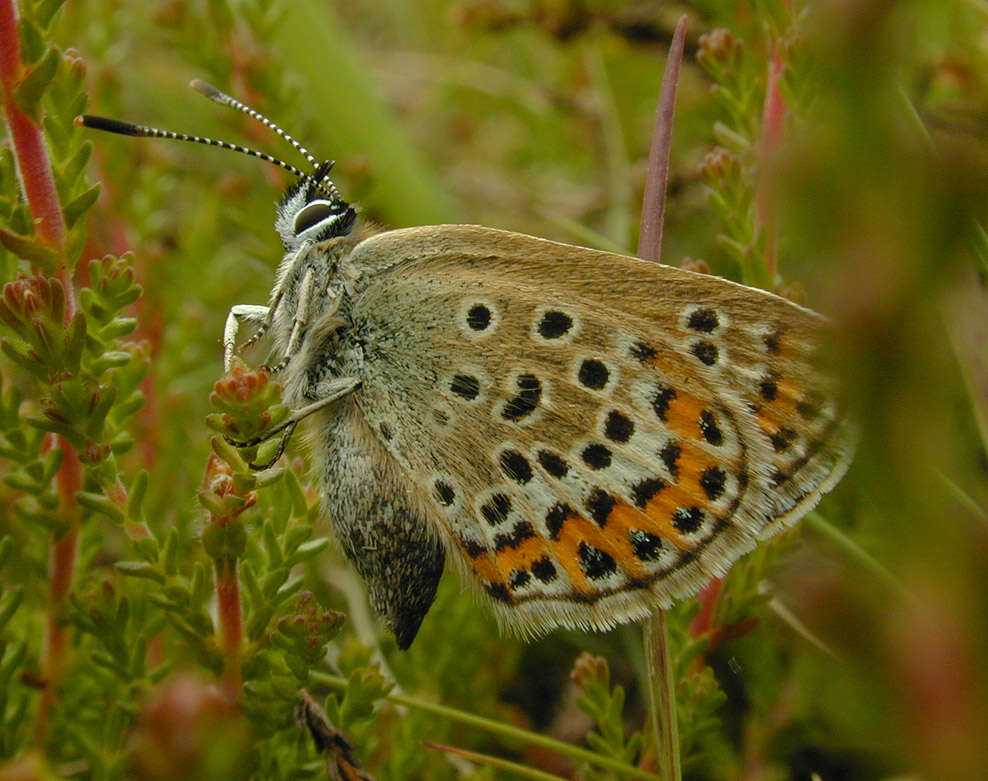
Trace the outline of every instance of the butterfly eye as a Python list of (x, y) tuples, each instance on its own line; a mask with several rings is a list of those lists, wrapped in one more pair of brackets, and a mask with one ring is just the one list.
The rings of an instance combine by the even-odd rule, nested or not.
[(300, 210), (295, 217), (294, 226), (294, 231), (297, 236), (307, 230), (332, 217), (338, 217), (331, 201), (317, 200), (309, 203)]

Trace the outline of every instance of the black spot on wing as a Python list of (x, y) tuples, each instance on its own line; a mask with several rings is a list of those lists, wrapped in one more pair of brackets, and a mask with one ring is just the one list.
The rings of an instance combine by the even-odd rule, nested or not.
[(511, 450), (503, 452), (500, 458), (500, 466), (505, 475), (511, 479), (521, 484), (527, 484), (532, 478), (533, 474), (531, 466), (522, 454), (516, 451)]
[(591, 579), (598, 579), (606, 577), (616, 571), (616, 564), (614, 560), (608, 553), (581, 541), (578, 550), (580, 565), (587, 577)]
[(572, 328), (573, 322), (572, 318), (567, 314), (563, 312), (555, 310), (545, 312), (541, 319), (538, 326), (538, 331), (541, 336), (546, 339), (556, 339), (565, 335)]
[(609, 377), (609, 371), (604, 363), (596, 359), (586, 359), (581, 364), (578, 374), (578, 380), (584, 386), (591, 389), (598, 390), (603, 389), (607, 384)]
[(482, 304), (476, 304), (468, 311), (466, 319), (467, 324), (472, 330), (479, 331), (486, 330), (490, 325), (492, 317), (490, 309), (486, 306)]
[(522, 374), (517, 379), (518, 394), (507, 401), (502, 411), (502, 417), (508, 420), (517, 422), (527, 416), (536, 409), (541, 398), (542, 386), (538, 378), (532, 374)]
[(712, 309), (697, 309), (691, 313), (687, 321), (687, 325), (690, 329), (701, 332), (710, 333), (718, 327), (719, 323), (719, 319), (716, 312)]
[(617, 411), (611, 411), (606, 418), (604, 429), (605, 436), (613, 441), (620, 443), (627, 443), (630, 439), (634, 432), (634, 423), (625, 415)]

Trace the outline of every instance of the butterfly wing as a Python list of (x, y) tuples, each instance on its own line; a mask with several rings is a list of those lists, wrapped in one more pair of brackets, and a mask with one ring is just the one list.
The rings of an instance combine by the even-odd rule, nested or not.
[(766, 535), (799, 520), (843, 474), (852, 448), (852, 436), (835, 399), (831, 380), (817, 368), (817, 344), (826, 322), (819, 316), (777, 296), (717, 278), (616, 255), (475, 226), (430, 226), (382, 233), (359, 244), (349, 259), (366, 284), (356, 292), (352, 323), (364, 353), (365, 377), (354, 402), (419, 497), (419, 503), (450, 555), (490, 598), (502, 623), (528, 635), (559, 626), (605, 629), (692, 594)]

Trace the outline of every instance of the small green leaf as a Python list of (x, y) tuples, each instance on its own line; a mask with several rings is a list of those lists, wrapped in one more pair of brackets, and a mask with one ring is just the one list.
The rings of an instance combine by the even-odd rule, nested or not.
[(4, 655), (0, 661), (0, 684), (6, 684), (14, 673), (20, 668), (28, 651), (28, 647), (26, 641), (17, 641), (8, 647), (8, 651)]
[(167, 676), (172, 670), (176, 662), (173, 658), (164, 662), (149, 672), (148, 677), (152, 684), (157, 684)]
[(124, 351), (108, 351), (92, 361), (90, 368), (94, 374), (99, 375), (112, 368), (117, 368), (126, 365), (131, 359), (131, 354)]
[(130, 612), (130, 601), (125, 594), (124, 596), (122, 596), (117, 605), (117, 609), (114, 618), (114, 624), (118, 627), (123, 627), (129, 618)]
[(116, 317), (100, 330), (97, 336), (101, 341), (108, 341), (121, 338), (133, 332), (138, 327), (138, 322), (136, 318), (126, 317)]
[(41, 479), (46, 484), (50, 482), (60, 467), (65, 453), (60, 449), (50, 450), (44, 457), (42, 461), (43, 469)]
[(291, 497), (292, 513), (293, 517), (304, 517), (308, 509), (308, 503), (301, 485), (296, 474), (292, 470), (287, 470), (284, 479), (284, 484), (288, 489)]
[(129, 431), (121, 431), (114, 436), (110, 442), (110, 450), (116, 455), (122, 454), (132, 449), (135, 443), (135, 438)]
[(177, 564), (178, 550), (178, 534), (175, 528), (172, 528), (166, 538), (162, 559), (162, 561), (166, 574), (171, 575), (177, 574), (178, 570)]
[(275, 601), (280, 604), (298, 592), (304, 585), (304, 578), (300, 576), (293, 579), (279, 588), (275, 595)]
[(92, 153), (93, 147), (93, 143), (87, 140), (83, 142), (62, 168), (62, 176), (68, 184), (72, 184), (79, 179), (85, 170)]
[[(211, 437), (211, 444), (213, 452), (230, 466), (235, 471), (246, 471), (248, 467), (246, 463), (241, 457), (237, 448), (227, 442), (225, 438), (220, 436)], [(207, 416), (207, 424), (213, 415)]]
[(143, 636), (139, 635), (135, 640), (130, 654), (129, 667), (135, 677), (139, 677), (143, 672), (146, 663), (147, 653), (147, 639)]
[(124, 421), (134, 415), (144, 406), (145, 398), (143, 392), (139, 390), (135, 390), (125, 399), (116, 405), (113, 412), (115, 421)]
[[(69, 440), (72, 445), (78, 450), (83, 450), (86, 446), (85, 440), (78, 431), (66, 424), (41, 415), (27, 415), (24, 419), (29, 425), (43, 431), (57, 434), (62, 436)], [(3, 343), (0, 343), (0, 349), (3, 349)]]
[(255, 609), (263, 603), (263, 598), (257, 578), (253, 568), (250, 563), (245, 561), (241, 567), (241, 581), (245, 588), (248, 597), (249, 603)]
[(127, 500), (127, 514), (130, 519), (135, 521), (144, 519), (144, 496), (147, 492), (148, 486), (148, 471), (145, 469), (141, 469), (134, 478), (130, 485), (130, 490)]
[(261, 590), (265, 600), (273, 600), (278, 591), (283, 584), (287, 576), (287, 570), (281, 569), (269, 573), (264, 579), (261, 586)]
[(3, 477), (3, 482), (15, 490), (30, 494), (38, 494), (45, 486), (39, 483), (34, 479), (24, 470), (18, 470), (9, 473)]
[(43, 31), (30, 19), (20, 19), (18, 26), (18, 32), (20, 40), (22, 62), (28, 65), (36, 63), (45, 53), (45, 39)]
[(178, 605), (184, 606), (189, 604), (191, 595), (187, 587), (180, 583), (175, 582), (168, 585), (164, 588), (165, 595)]
[(126, 518), (122, 509), (105, 495), (101, 494), (83, 491), (76, 491), (75, 498), (78, 503), (84, 507), (107, 516), (117, 523), (123, 523)]
[(155, 568), (150, 563), (139, 561), (124, 561), (115, 563), (115, 567), (122, 573), (129, 576), (150, 579), (160, 583), (165, 582), (165, 577)]
[(14, 254), (47, 272), (52, 272), (58, 266), (59, 256), (57, 252), (35, 241), (32, 237), (12, 232), (4, 228), (0, 228), (0, 245)]
[(23, 589), (20, 587), (16, 587), (9, 590), (0, 597), (0, 630), (3, 629), (19, 606), (23, 597)]
[[(49, 113), (45, 113), (42, 119), (42, 125), (53, 159), (60, 161), (68, 154), (73, 130), (71, 126), (67, 127), (61, 117), (54, 117)], [(60, 180), (55, 168), (55, 180), (60, 202), (64, 202), (69, 196), (69, 192), (64, 181)]]
[(66, 371), (74, 374), (79, 371), (82, 353), (86, 343), (87, 332), (86, 315), (79, 310), (74, 316), (67, 330), (64, 341), (65, 343), (64, 360)]
[(97, 183), (68, 203), (63, 206), (63, 214), (67, 227), (71, 229), (79, 218), (95, 203), (99, 195), (101, 188), (100, 183)]
[(226, 504), (222, 498), (211, 491), (205, 490), (201, 490), (197, 495), (200, 502), (208, 512), (217, 517), (222, 517), (228, 514), (229, 510)]
[(206, 598), (211, 585), (210, 574), (211, 570), (205, 562), (197, 562), (192, 574), (190, 590), (194, 604), (201, 604)]
[(19, 107), (36, 122), (40, 122), (40, 101), (52, 80), (56, 74), (61, 60), (61, 54), (55, 46), (49, 46), (40, 62), (30, 70), (27, 75), (14, 90), (15, 99)]
[(56, 13), (67, 0), (41, 0), (35, 7), (35, 17), (40, 25), (47, 30)]
[[(35, 232), (33, 217), (26, 203), (20, 201), (14, 208), (9, 218), (9, 224), (11, 229), (16, 233), (25, 236), (33, 236)], [(54, 270), (55, 266), (53, 263), (50, 270)]]
[(304, 543), (298, 547), (292, 557), (294, 561), (299, 562), (314, 556), (326, 548), (330, 543), (329, 537), (320, 537)]
[(277, 568), (283, 563), (284, 559), (282, 550), (271, 523), (266, 521), (263, 528), (263, 536), (264, 546), (268, 554), (269, 563), (272, 568)]
[(255, 474), (257, 488), (269, 486), (282, 479), (286, 472), (289, 471), (282, 467), (274, 467)]
[(291, 555), (302, 543), (310, 538), (312, 534), (312, 528), (310, 525), (303, 524), (290, 527), (284, 535), (284, 550), (287, 555)]
[(258, 640), (268, 626), (273, 614), (273, 609), (267, 606), (261, 606), (251, 615), (247, 625), (247, 636), (252, 642)]
[(152, 535), (135, 540), (133, 544), (137, 552), (144, 557), (147, 562), (157, 562), (159, 554), (159, 547), (156, 540)]

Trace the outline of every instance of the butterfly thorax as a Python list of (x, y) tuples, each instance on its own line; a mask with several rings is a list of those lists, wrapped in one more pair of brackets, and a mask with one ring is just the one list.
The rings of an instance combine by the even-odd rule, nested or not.
[(280, 280), (272, 292), (270, 307), (272, 312), (271, 334), (276, 354), (286, 356), (279, 378), (283, 385), (286, 401), (296, 404), (312, 401), (314, 389), (319, 382), (338, 376), (353, 376), (353, 354), (347, 347), (352, 304), (350, 276), (345, 263), (357, 240), (349, 235), (310, 245), (303, 245), (297, 253), (287, 253), (279, 272)]
[[(329, 377), (338, 376), (339, 362), (334, 359), (341, 337), (336, 333), (346, 325), (353, 276), (346, 271), (346, 259), (359, 239), (352, 233), (356, 222), (356, 211), (341, 198), (327, 176), (331, 163), (325, 163), (312, 175), (301, 179), (287, 190), (278, 207), (275, 225), (286, 251), (278, 270), (269, 305), (270, 329), (276, 352), (284, 357), (278, 368), (288, 403), (300, 403), (311, 399), (314, 384)], [(316, 368), (320, 377), (310, 377)]]

